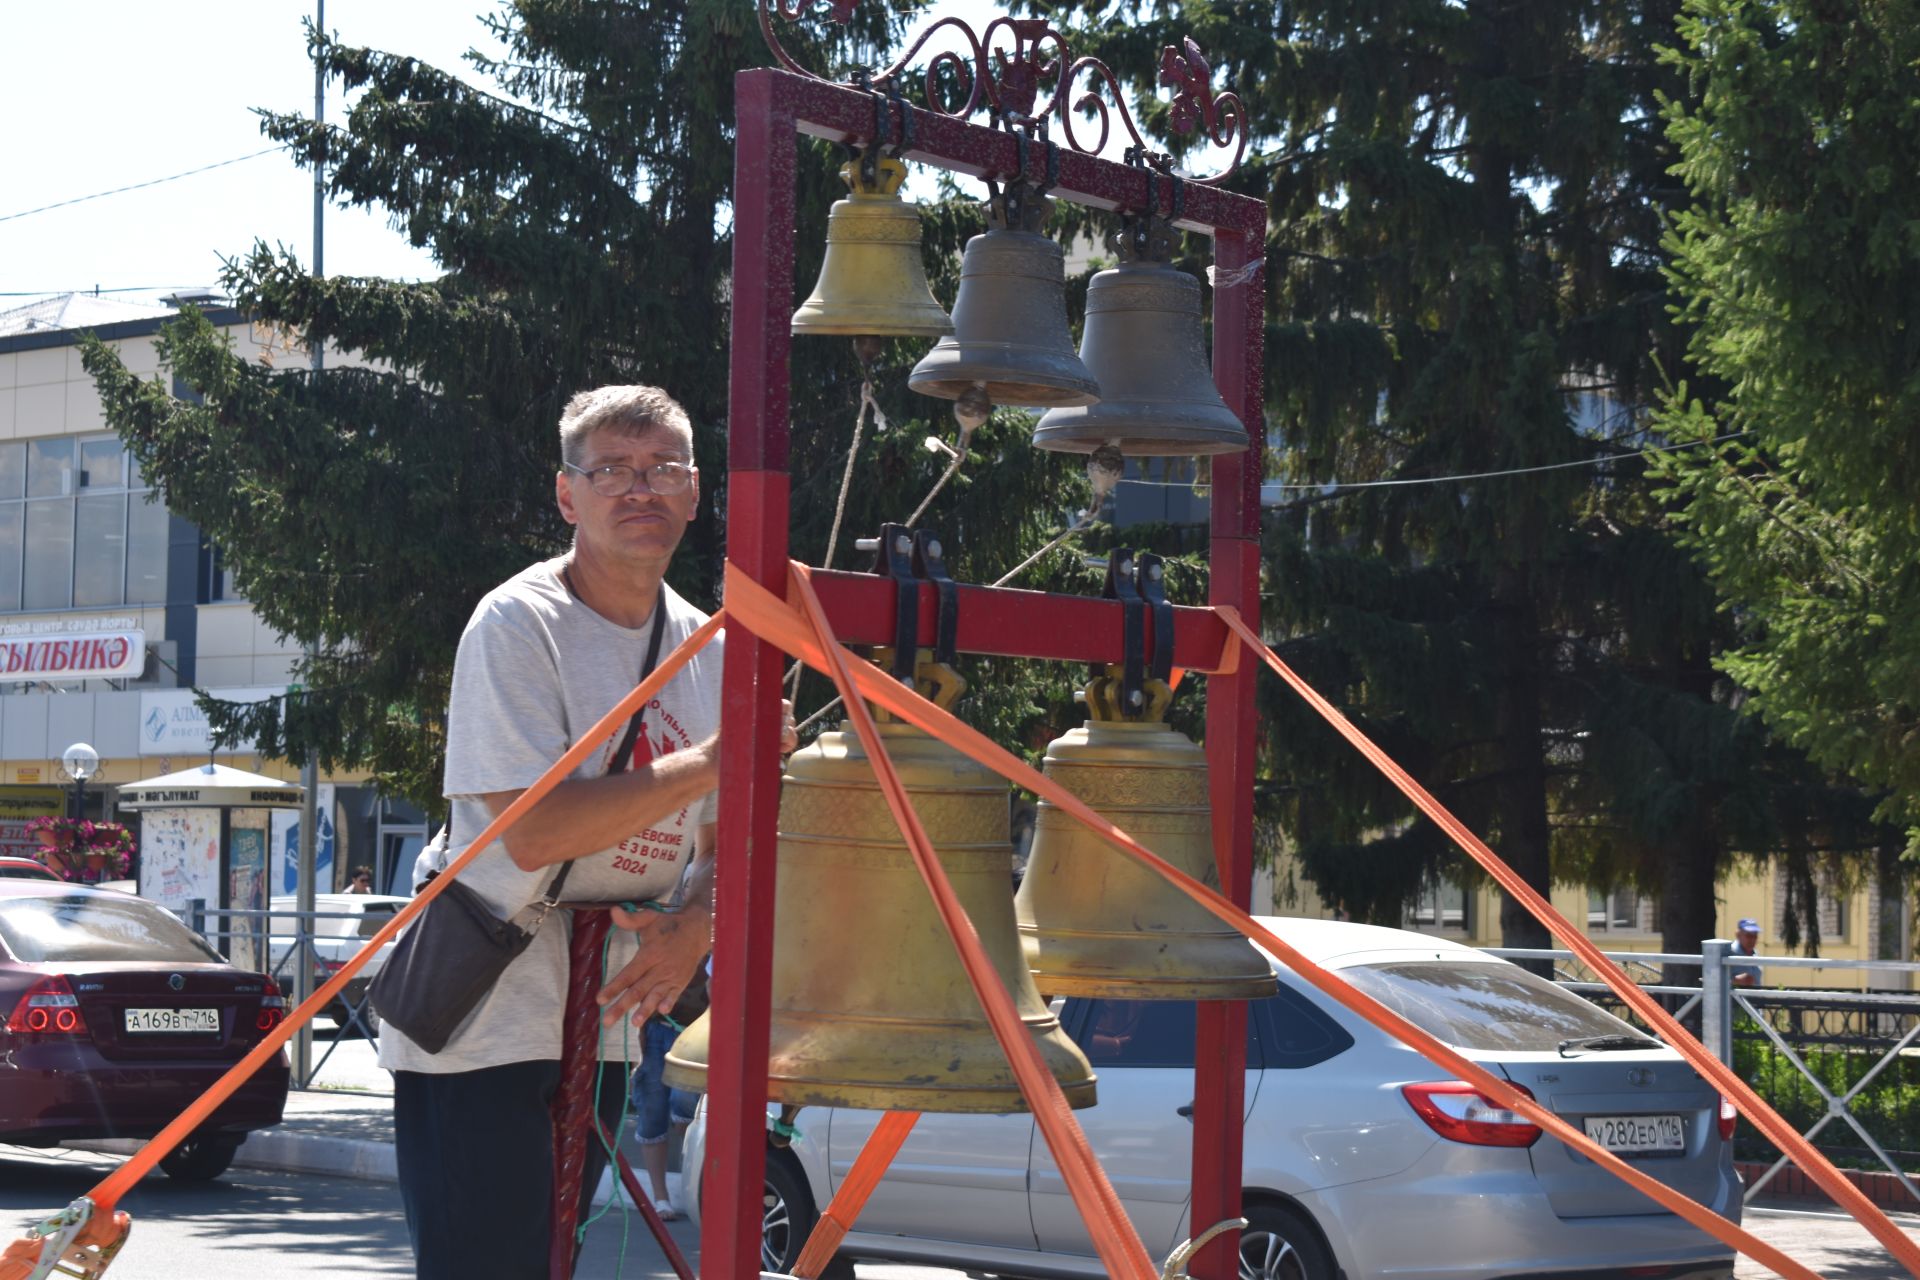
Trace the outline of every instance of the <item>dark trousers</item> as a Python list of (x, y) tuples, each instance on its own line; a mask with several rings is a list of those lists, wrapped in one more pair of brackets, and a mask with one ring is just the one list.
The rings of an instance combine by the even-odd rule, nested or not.
[[(554, 1157), (550, 1106), (560, 1080), (560, 1063), (548, 1060), (524, 1062), (460, 1073), (395, 1072), (394, 1126), (399, 1183), (420, 1280), (548, 1280)], [(603, 1069), (597, 1106), (607, 1130), (618, 1142), (622, 1109), (628, 1086), (627, 1070), (614, 1063)], [(589, 1141), (580, 1220), (584, 1223), (607, 1156), (598, 1141)]]

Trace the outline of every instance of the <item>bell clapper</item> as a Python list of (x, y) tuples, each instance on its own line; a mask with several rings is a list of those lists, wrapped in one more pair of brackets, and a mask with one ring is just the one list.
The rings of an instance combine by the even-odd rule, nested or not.
[(953, 413), (961, 428), (963, 435), (969, 435), (989, 419), (994, 407), (984, 383), (975, 382), (954, 401)]
[(1095, 449), (1087, 456), (1086, 471), (1094, 496), (1093, 509), (1098, 509), (1124, 476), (1124, 458), (1118, 446), (1110, 441)]
[(855, 355), (862, 367), (867, 386), (870, 390), (873, 369), (883, 351), (884, 339), (881, 335), (866, 334), (854, 336), (851, 341)]

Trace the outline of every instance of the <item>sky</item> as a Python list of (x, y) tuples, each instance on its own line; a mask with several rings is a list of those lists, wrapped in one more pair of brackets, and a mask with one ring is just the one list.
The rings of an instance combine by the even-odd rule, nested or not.
[[(312, 176), (281, 153), (262, 155), (156, 185), (40, 212), (29, 210), (248, 156), (269, 148), (253, 108), (311, 113), (315, 78), (306, 54), (303, 23), (314, 16), (315, 0), (97, 0), (66, 4), (0, 0), (0, 107), (8, 122), (0, 171), (0, 310), (48, 294), (95, 289), (135, 302), (218, 280), (222, 258), (245, 254), (256, 240), (285, 244), (306, 262), (312, 251)], [(496, 48), (479, 19), (489, 0), (325, 0), (325, 26), (346, 42), (412, 54), (480, 84), (488, 83), (461, 60), (468, 48)], [(325, 267), (328, 273), (416, 279), (435, 275), (432, 259), (387, 226), (382, 212), (328, 207), (325, 216)], [(980, 15), (987, 0), (944, 0), (933, 11)], [(338, 85), (329, 85), (327, 117), (342, 119)]]
[[(266, 155), (148, 188), (20, 217), (22, 211), (247, 155), (268, 148), (253, 107), (311, 113), (315, 83), (302, 23), (314, 15), (314, 0), (139, 0), (95, 0), (82, 4), (0, 4), (0, 101), (9, 124), (0, 185), (0, 296), (0, 308), (47, 293), (212, 284), (225, 257), (243, 254), (258, 239), (285, 243), (307, 261), (312, 247), (312, 177), (283, 154)], [(410, 52), (453, 70), (467, 48), (490, 41), (476, 16), (482, 0), (327, 0), (326, 25), (346, 41)], [(328, 207), (325, 265), (330, 274), (373, 274), (412, 279), (433, 274), (432, 261), (387, 227), (381, 214)], [(328, 118), (340, 119), (336, 85)], [(116, 294), (141, 301), (151, 294)]]

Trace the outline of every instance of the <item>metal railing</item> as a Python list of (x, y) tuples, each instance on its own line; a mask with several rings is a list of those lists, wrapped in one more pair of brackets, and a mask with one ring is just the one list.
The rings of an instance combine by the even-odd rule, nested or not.
[[(1772, 1106), (1831, 1154), (1875, 1159), (1920, 1203), (1920, 1190), (1898, 1156), (1920, 1163), (1920, 1062), (1910, 1052), (1920, 1040), (1920, 992), (1906, 990), (1780, 989), (1734, 985), (1735, 974), (1744, 969), (1852, 972), (1904, 976), (1920, 973), (1920, 963), (1793, 957), (1732, 957), (1729, 940), (1704, 940), (1701, 953), (1602, 952), (1617, 963), (1693, 967), (1702, 974), (1698, 987), (1643, 982), (1641, 990), (1661, 997), (1677, 1019), (1699, 1035), (1707, 1050), (1744, 1076)], [(1569, 972), (1556, 967), (1557, 982), (1637, 1023), (1604, 983), (1584, 979), (1577, 965)], [(1572, 952), (1546, 949), (1487, 948), (1488, 953), (1512, 959), (1574, 961)], [(1748, 1201), (1757, 1196), (1790, 1161), (1782, 1154), (1744, 1192)], [(1820, 1137), (1836, 1120), (1850, 1130), (1860, 1145)], [(1870, 1130), (1868, 1120), (1877, 1118), (1883, 1129), (1894, 1128), (1906, 1142), (1885, 1141)], [(1871, 1088), (1877, 1084), (1893, 1104), (1877, 1107), (1878, 1118), (1861, 1114), (1880, 1099)], [(1773, 1069), (1783, 1060), (1792, 1071)]]
[[(337, 965), (322, 957), (316, 943), (324, 939), (359, 944), (365, 940), (356, 933), (344, 936), (316, 933), (313, 922), (344, 919), (362, 922), (367, 918), (358, 912), (300, 911), (288, 909), (221, 909), (205, 907), (204, 900), (194, 899), (180, 915), (186, 924), (211, 942), (237, 966), (273, 976), (293, 1006), (296, 966), (303, 963), (313, 979), (309, 989), (317, 989)], [(295, 1067), (294, 1089), (309, 1089), (340, 1045), (351, 1038), (373, 1042), (380, 1027), (363, 984), (357, 999), (350, 997), (351, 986), (335, 1000), (335, 1026), (318, 1061), (313, 1059), (314, 1029), (311, 1021), (296, 1030), (296, 1047), (290, 1058)], [(302, 1063), (311, 1064), (303, 1076), (297, 1068)]]

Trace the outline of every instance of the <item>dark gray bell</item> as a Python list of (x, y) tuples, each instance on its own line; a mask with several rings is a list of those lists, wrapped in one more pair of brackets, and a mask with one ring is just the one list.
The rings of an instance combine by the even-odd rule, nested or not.
[(1038, 421), (1033, 443), (1043, 450), (1087, 453), (1111, 443), (1127, 456), (1160, 455), (1189, 456), (1241, 452), (1249, 447), (1249, 437), (1241, 421), (1225, 403), (1211, 376), (1203, 334), (1200, 284), (1194, 277), (1170, 265), (1171, 231), (1162, 220), (1129, 220), (1122, 232), (1108, 240), (1124, 258), (1119, 266), (1096, 274), (1090, 284), (1081, 356), (1102, 387), (1098, 404), (1053, 408)]
[(961, 280), (952, 313), (953, 334), (940, 340), (912, 371), (908, 385), (919, 393), (950, 400), (987, 398), (994, 404), (1043, 407), (1092, 404), (1100, 397), (1100, 388), (1074, 349), (1066, 315), (1064, 253), (1058, 244), (1039, 232), (1052, 203), (1026, 187), (1012, 187), (989, 203), (989, 231), (970, 240), (964, 251)]

